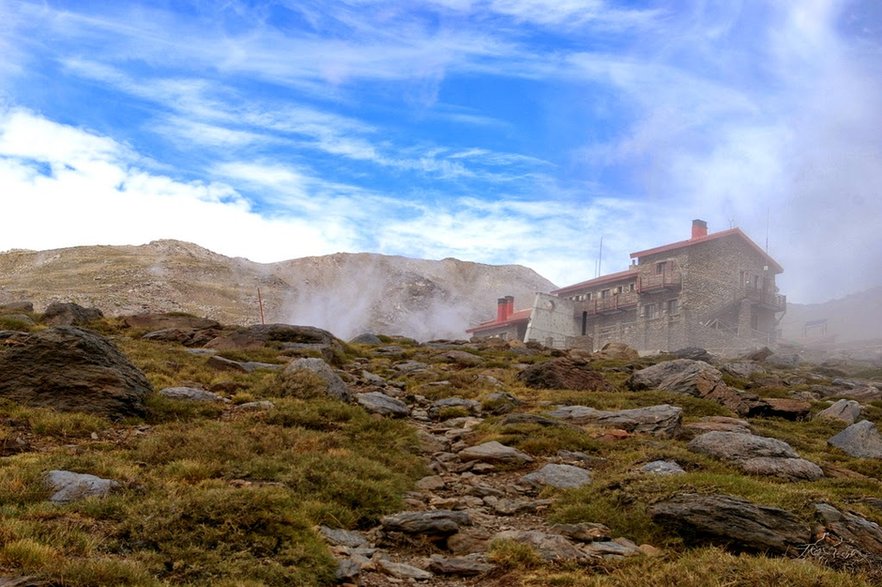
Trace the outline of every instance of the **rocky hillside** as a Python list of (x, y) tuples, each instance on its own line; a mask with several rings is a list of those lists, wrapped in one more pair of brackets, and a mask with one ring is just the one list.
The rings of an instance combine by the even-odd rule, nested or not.
[[(846, 343), (858, 341), (882, 340), (882, 287), (877, 287), (863, 292), (852, 294), (843, 298), (816, 304), (788, 304), (787, 311), (781, 321), (784, 339), (803, 344), (811, 344), (825, 341), (829, 343)], [(806, 330), (806, 322), (826, 320), (826, 325), (817, 325)]]
[(547, 349), (539, 345), (489, 340), (473, 343), (367, 336), (348, 346), (321, 329), (280, 324), (237, 327), (180, 314), (105, 319), (81, 307), (57, 306), (43, 316), (21, 303), (0, 308), (0, 584), (21, 587), (120, 585), (307, 585), (464, 587), (468, 586), (681, 587), (776, 585), (784, 587), (868, 587), (882, 582), (882, 370), (879, 362), (806, 363), (798, 356), (760, 352), (732, 359), (689, 348), (667, 356), (643, 357), (621, 344), (596, 353)]
[(327, 329), (346, 339), (365, 330), (404, 335), (421, 340), (444, 337), (463, 338), (468, 325), (494, 317), (497, 297), (513, 294), (519, 307), (530, 307), (534, 292), (551, 290), (555, 285), (523, 266), (493, 266), (448, 259), (435, 261), (369, 254), (338, 254), (262, 264), (239, 258), (229, 258), (185, 242), (166, 240), (139, 246), (95, 246), (42, 251), (12, 251), (0, 254), (0, 304), (24, 299), (33, 301), (38, 309), (58, 300), (100, 308), (107, 316), (150, 311), (181, 311), (230, 323), (260, 323), (258, 288), (263, 296), (265, 321), (314, 325)]

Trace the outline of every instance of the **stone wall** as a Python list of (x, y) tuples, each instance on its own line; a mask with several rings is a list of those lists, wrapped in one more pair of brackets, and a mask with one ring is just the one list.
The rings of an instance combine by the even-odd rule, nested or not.
[(559, 348), (567, 348), (567, 339), (581, 336), (581, 330), (575, 318), (575, 305), (573, 301), (549, 294), (538, 293), (534, 301), (531, 318), (526, 333), (525, 340), (538, 342), (550, 347)]

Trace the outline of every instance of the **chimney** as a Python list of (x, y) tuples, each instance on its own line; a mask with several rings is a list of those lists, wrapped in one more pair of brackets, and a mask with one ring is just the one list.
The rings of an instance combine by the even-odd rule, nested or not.
[(708, 233), (707, 226), (707, 222), (703, 220), (697, 219), (692, 220), (692, 229), (691, 238), (692, 240), (700, 238), (706, 237)]
[(506, 315), (506, 319), (511, 318), (514, 312), (514, 296), (505, 296), (507, 310)]
[(498, 298), (497, 303), (497, 315), (496, 322), (502, 322), (507, 319), (508, 299), (503, 297), (504, 298)]

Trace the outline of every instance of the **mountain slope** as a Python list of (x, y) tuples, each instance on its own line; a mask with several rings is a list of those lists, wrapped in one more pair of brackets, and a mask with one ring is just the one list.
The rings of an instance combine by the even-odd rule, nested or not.
[(40, 308), (54, 301), (71, 301), (100, 308), (107, 314), (128, 314), (149, 311), (183, 311), (229, 323), (259, 323), (258, 287), (263, 298), (265, 321), (307, 324), (325, 328), (344, 338), (365, 331), (407, 335), (420, 339), (465, 336), (465, 327), (494, 316), (497, 297), (514, 294), (518, 307), (529, 307), (534, 292), (551, 290), (556, 286), (530, 269), (514, 265), (494, 266), (449, 259), (437, 261), (362, 253), (303, 258), (268, 264), (220, 255), (188, 242), (164, 240), (138, 246), (91, 246), (42, 251), (11, 251), (0, 254), (0, 303), (30, 299)]
[(823, 336), (823, 327), (819, 325), (806, 331), (806, 322), (826, 320), (826, 336), (830, 338), (835, 337), (836, 342), (849, 342), (882, 338), (882, 287), (877, 287), (838, 299), (818, 304), (788, 304), (787, 312), (781, 321), (784, 339), (800, 342), (810, 342)]

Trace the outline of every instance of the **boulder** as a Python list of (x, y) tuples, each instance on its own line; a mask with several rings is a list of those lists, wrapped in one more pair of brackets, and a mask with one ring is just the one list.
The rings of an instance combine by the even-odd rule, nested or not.
[(301, 372), (306, 372), (314, 374), (323, 380), (326, 385), (326, 393), (333, 398), (343, 401), (351, 401), (352, 395), (347, 385), (333, 369), (333, 368), (320, 358), (300, 358), (291, 361), (285, 368), (283, 372), (287, 375), (294, 374)]
[(245, 373), (249, 372), (246, 366), (240, 362), (216, 355), (211, 355), (208, 359), (206, 363), (207, 366), (220, 371), (224, 371)]
[(333, 336), (330, 332), (316, 327), (281, 324), (265, 324), (237, 328), (231, 332), (218, 336), (204, 346), (220, 350), (235, 350), (260, 348), (271, 344), (286, 349), (320, 350), (327, 349), (335, 352), (343, 350), (342, 343)]
[(838, 420), (852, 425), (860, 416), (862, 409), (861, 405), (857, 401), (845, 399), (840, 399), (827, 408), (819, 412), (815, 418), (823, 419)]
[(429, 570), (434, 573), (440, 575), (444, 575), (463, 576), (468, 577), (481, 575), (489, 572), (495, 569), (495, 565), (490, 564), (476, 557), (445, 557), (437, 554), (430, 557)]
[(810, 412), (811, 406), (809, 402), (801, 400), (788, 398), (765, 398), (761, 401), (765, 403), (765, 407), (757, 407), (751, 415), (766, 417), (778, 417), (793, 421), (806, 419)]
[(482, 411), (495, 415), (508, 414), (524, 403), (508, 392), (500, 391), (489, 393), (482, 402)]
[(554, 464), (550, 463), (545, 465), (540, 469), (524, 476), (520, 479), (521, 483), (535, 487), (550, 486), (559, 489), (567, 489), (576, 488), (591, 483), (592, 480), (590, 471), (579, 467), (563, 464)]
[(555, 524), (550, 528), (553, 532), (564, 536), (574, 541), (582, 543), (589, 543), (597, 541), (605, 541), (610, 539), (612, 535), (610, 530), (607, 526), (598, 523), (582, 522), (583, 523), (565, 524)]
[(362, 333), (349, 340), (349, 343), (354, 344), (359, 344), (375, 346), (383, 344), (383, 342), (377, 335), (370, 333)]
[(649, 434), (667, 438), (674, 436), (679, 428), (682, 421), (682, 408), (665, 404), (648, 407), (616, 411), (603, 411), (584, 406), (560, 406), (550, 413), (549, 416), (582, 425), (592, 425), (624, 429), (630, 432)]
[(863, 552), (882, 557), (882, 528), (874, 522), (869, 521), (854, 513), (841, 511), (828, 504), (815, 504), (816, 517), (823, 525), (826, 531), (833, 534), (839, 539)]
[(403, 563), (396, 563), (387, 559), (381, 558), (377, 562), (377, 567), (385, 573), (398, 579), (402, 579), (418, 581), (426, 581), (432, 578), (433, 574), (422, 569)]
[(632, 361), (639, 359), (639, 355), (637, 351), (626, 344), (619, 342), (608, 342), (597, 352), (593, 354), (593, 358), (602, 359)]
[(149, 332), (143, 335), (143, 339), (154, 341), (180, 344), (189, 347), (197, 347), (205, 345), (217, 336), (217, 331), (212, 329), (204, 330), (169, 328)]
[(94, 496), (103, 496), (109, 493), (114, 488), (119, 486), (118, 482), (88, 474), (75, 473), (70, 471), (60, 470), (51, 470), (46, 475), (46, 485), (55, 492), (49, 499), (55, 503), (66, 503)]
[(473, 415), (481, 414), (481, 405), (479, 401), (465, 399), (457, 397), (451, 397), (435, 401), (431, 405), (428, 410), (428, 414), (430, 418), (436, 419), (443, 416), (443, 412), (452, 408), (461, 408), (466, 412)]
[(528, 387), (538, 389), (564, 389), (582, 391), (613, 391), (614, 387), (598, 372), (593, 369), (584, 361), (564, 357), (560, 357), (529, 366), (518, 374), (518, 379)]
[(21, 301), (19, 302), (12, 302), (0, 304), (0, 314), (30, 314), (34, 312), (34, 307), (32, 302), (26, 301)]
[(710, 363), (713, 359), (713, 356), (705, 349), (700, 347), (696, 347), (687, 347), (675, 350), (671, 354), (678, 359), (687, 359), (706, 362)]
[(483, 358), (475, 354), (460, 350), (450, 350), (439, 355), (439, 358), (446, 362), (454, 364), (463, 367), (475, 367), (483, 365), (485, 362)]
[(42, 322), (49, 325), (60, 326), (85, 326), (96, 320), (103, 318), (103, 314), (98, 308), (86, 308), (74, 303), (56, 303), (49, 304), (41, 318)]
[(720, 367), (721, 371), (730, 375), (744, 379), (748, 379), (756, 373), (763, 373), (765, 370), (760, 364), (754, 361), (744, 360), (727, 362)]
[(673, 461), (657, 460), (644, 464), (640, 469), (641, 471), (649, 474), (666, 476), (667, 475), (685, 474), (685, 470), (677, 463)]
[(143, 415), (145, 411), (144, 400), (151, 387), (145, 375), (137, 368), (107, 339), (95, 333), (68, 326), (61, 326), (18, 337), (16, 345), (0, 353), (0, 396), (26, 405), (49, 407), (66, 411), (84, 411), (112, 418)]
[(689, 450), (725, 460), (734, 461), (760, 457), (785, 458), (799, 458), (796, 452), (788, 443), (776, 439), (749, 434), (728, 432), (708, 432), (694, 438), (688, 445)]
[(409, 415), (409, 408), (404, 402), (380, 392), (369, 392), (356, 394), (356, 400), (366, 411), (382, 415), (396, 417), (405, 417)]
[(229, 400), (215, 393), (201, 389), (189, 387), (168, 387), (159, 391), (160, 395), (167, 398), (192, 401), (209, 402), (229, 402)]
[(861, 458), (882, 458), (882, 437), (873, 423), (868, 420), (864, 420), (851, 425), (827, 441), (830, 445), (842, 450), (851, 456)]
[(470, 525), (470, 518), (468, 513), (464, 511), (440, 510), (433, 510), (429, 511), (406, 511), (383, 517), (381, 523), (383, 530), (387, 532), (399, 532), (404, 534), (438, 536), (450, 535), (458, 532), (461, 526)]
[(715, 431), (752, 434), (749, 424), (746, 420), (722, 416), (706, 416), (695, 422), (688, 423), (683, 426), (683, 431), (686, 436), (702, 434), (702, 433)]
[(589, 558), (587, 554), (564, 536), (557, 534), (550, 534), (535, 530), (510, 530), (499, 532), (493, 537), (493, 541), (513, 541), (531, 546), (541, 558), (547, 561), (580, 561)]
[(319, 526), (319, 532), (328, 543), (337, 546), (343, 546), (351, 548), (358, 548), (370, 546), (365, 536), (358, 532), (335, 528), (331, 528), (327, 526)]
[(744, 473), (758, 475), (766, 475), (795, 481), (802, 480), (815, 480), (824, 476), (823, 470), (817, 465), (805, 459), (797, 458), (756, 457), (739, 462), (739, 466)]
[(679, 532), (683, 537), (699, 543), (705, 541), (726, 545), (737, 551), (769, 551), (781, 553), (800, 548), (812, 540), (811, 527), (794, 514), (778, 508), (759, 505), (743, 499), (724, 495), (704, 495), (685, 493), (650, 506), (649, 512), (654, 522)]
[(221, 324), (216, 321), (183, 313), (142, 313), (123, 317), (122, 322), (125, 327), (151, 331), (172, 330), (195, 331), (221, 328)]
[(459, 458), (464, 461), (476, 461), (495, 464), (497, 463), (519, 465), (531, 462), (533, 461), (532, 457), (514, 448), (503, 445), (496, 441), (491, 441), (479, 445), (467, 448), (459, 452)]

